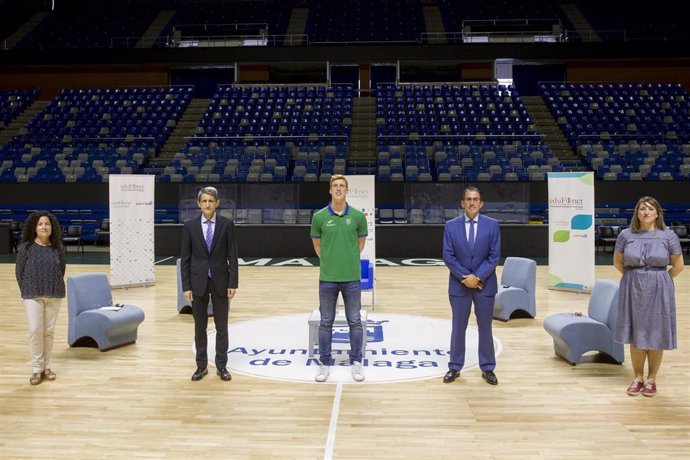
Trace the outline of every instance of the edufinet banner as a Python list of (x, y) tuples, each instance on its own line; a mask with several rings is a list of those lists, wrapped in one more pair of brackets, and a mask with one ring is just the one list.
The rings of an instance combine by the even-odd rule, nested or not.
[(109, 175), (110, 249), (111, 287), (121, 287), (155, 284), (154, 257), (154, 197), (155, 177), (151, 175)]
[(547, 174), (548, 179), (549, 245), (549, 271), (548, 288), (552, 289), (582, 292), (590, 292), (595, 281), (594, 266), (595, 235), (594, 230), (594, 172), (552, 172)]

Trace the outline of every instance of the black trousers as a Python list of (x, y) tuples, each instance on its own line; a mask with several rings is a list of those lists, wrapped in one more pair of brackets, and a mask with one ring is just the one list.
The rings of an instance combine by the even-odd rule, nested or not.
[(202, 296), (193, 296), (192, 305), (192, 310), (195, 326), (195, 336), (196, 358), (197, 368), (203, 369), (208, 366), (208, 359), (207, 352), (208, 342), (207, 337), (208, 311), (209, 296), (213, 304), (213, 314), (216, 331), (216, 347), (215, 364), (218, 369), (224, 369), (227, 365), (228, 358), (227, 354), (229, 345), (228, 332), (229, 299), (227, 295), (227, 290), (220, 295), (212, 290), (210, 278), (206, 289), (206, 293)]

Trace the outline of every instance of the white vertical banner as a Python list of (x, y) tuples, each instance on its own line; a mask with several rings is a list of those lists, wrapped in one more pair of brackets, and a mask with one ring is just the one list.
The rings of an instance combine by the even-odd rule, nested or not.
[(155, 175), (109, 175), (110, 247), (111, 283), (112, 287), (122, 287), (148, 285), (155, 284), (154, 255), (154, 199)]
[(547, 174), (548, 181), (549, 257), (549, 270), (548, 289), (582, 292), (590, 292), (595, 281), (595, 271), (594, 192), (594, 172), (552, 172)]
[(374, 294), (376, 282), (376, 270), (375, 263), (376, 259), (375, 242), (375, 175), (347, 175), (348, 186), (347, 203), (360, 211), (366, 216), (368, 229), (368, 234), (365, 246), (361, 254), (361, 258), (371, 260), (374, 264), (374, 287), (371, 291), (367, 290), (362, 292), (362, 305), (374, 305)]

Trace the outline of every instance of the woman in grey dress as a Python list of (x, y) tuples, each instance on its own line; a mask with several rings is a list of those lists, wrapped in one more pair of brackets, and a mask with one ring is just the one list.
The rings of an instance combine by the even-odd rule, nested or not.
[[(634, 380), (627, 389), (627, 394), (634, 396), (638, 395), (651, 396), (656, 395), (656, 377), (662, 361), (664, 350), (676, 349), (675, 289), (673, 280), (684, 268), (681, 246), (677, 235), (665, 226), (662, 209), (656, 199), (646, 196), (638, 200), (629, 228), (622, 231), (617, 239), (613, 261), (615, 267), (623, 275), (620, 282), (618, 313), (615, 336), (617, 342), (630, 344), (630, 353), (634, 375)], [(647, 378), (643, 379), (645, 362), (648, 366)]]
[(56, 380), (56, 374), (52, 371), (51, 361), (55, 324), (62, 301), (66, 293), (64, 277), (66, 267), (65, 254), (59, 223), (52, 213), (39, 211), (29, 215), (23, 229), (21, 242), (18, 247), (15, 271), (29, 325), (30, 350), (32, 361), (33, 372), (29, 380), (31, 385), (38, 385), (44, 379), (51, 381)]

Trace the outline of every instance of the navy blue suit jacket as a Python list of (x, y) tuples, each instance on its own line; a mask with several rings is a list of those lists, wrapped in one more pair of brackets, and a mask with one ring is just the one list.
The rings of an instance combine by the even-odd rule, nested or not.
[(495, 270), (499, 262), (500, 254), (500, 230), (498, 221), (490, 217), (478, 214), (477, 219), (477, 230), (474, 247), (470, 249), (465, 228), (465, 213), (447, 222), (444, 230), (443, 259), (450, 271), (449, 278), (449, 294), (457, 296), (469, 295), (478, 292), (474, 289), (468, 288), (461, 283), (463, 276), (473, 274), (479, 278), (483, 285), (481, 295), (492, 296), (497, 293), (497, 279)]
[(181, 278), (183, 291), (193, 291), (194, 296), (201, 296), (206, 293), (209, 270), (211, 274), (211, 285), (216, 294), (220, 296), (227, 296), (227, 288), (238, 288), (238, 261), (236, 235), (233, 221), (216, 213), (216, 222), (213, 235), (213, 240), (210, 253), (207, 248), (201, 222), (202, 215), (189, 220), (184, 224), (181, 243)]

